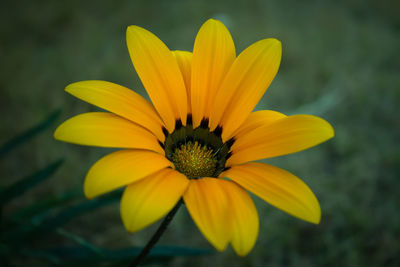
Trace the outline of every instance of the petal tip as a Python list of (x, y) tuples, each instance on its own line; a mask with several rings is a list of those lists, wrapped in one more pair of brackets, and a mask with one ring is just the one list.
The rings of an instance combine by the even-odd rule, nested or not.
[(335, 131), (333, 127), (330, 123), (327, 122), (329, 131), (329, 139), (334, 137), (335, 135)]
[(126, 34), (127, 42), (129, 38), (133, 38), (136, 35), (141, 31), (145, 29), (135, 25), (131, 25), (127, 27)]
[(273, 54), (280, 56), (278, 57), (280, 58), (282, 54), (282, 45), (281, 41), (275, 38), (268, 38), (266, 39), (260, 40), (259, 43), (261, 46), (273, 52)]
[(321, 220), (321, 209), (318, 200), (315, 198), (316, 203), (314, 204), (315, 206), (315, 208), (312, 213), (307, 219), (308, 222), (312, 223), (317, 225), (320, 224)]
[(236, 251), (235, 249), (236, 254), (240, 257), (244, 257), (248, 255), (251, 250), (245, 251)]
[(150, 32), (145, 29), (139, 26), (135, 25), (131, 25), (127, 27), (127, 29), (126, 33), (127, 37), (130, 36), (135, 35), (146, 32)]
[(312, 223), (316, 224), (320, 224), (321, 220), (321, 210), (319, 204), (318, 206), (318, 210), (317, 217), (316, 215), (314, 222)]
[(214, 18), (211, 18), (207, 20), (204, 24), (204, 25), (212, 23), (216, 23), (220, 22), (221, 23), (220, 21)]
[(282, 51), (282, 45), (281, 41), (275, 38), (271, 38), (266, 40), (269, 40), (271, 46), (271, 48), (272, 46), (281, 57)]
[(123, 223), (124, 227), (128, 233), (133, 234), (136, 232), (122, 213), (121, 211), (121, 219)]
[(212, 18), (208, 19), (202, 26), (202, 28), (215, 27), (219, 27), (226, 28), (226, 27), (220, 20)]
[(80, 85), (84, 84), (88, 82), (91, 82), (89, 81), (78, 81), (80, 82), (75, 82), (70, 84), (65, 87), (64, 91), (74, 96), (75, 96), (80, 88)]
[(68, 142), (68, 138), (66, 138), (66, 134), (67, 136), (68, 134), (65, 129), (65, 125), (68, 120), (60, 124), (56, 129), (53, 134), (53, 138), (56, 140), (64, 142)]
[(59, 135), (60, 137), (60, 128), (62, 124), (61, 125), (57, 127), (53, 134), (53, 138), (56, 140), (60, 140)]
[(275, 38), (265, 38), (267, 39), (263, 39), (253, 44), (255, 44), (259, 43), (258, 44), (270, 47), (272, 47), (270, 46), (275, 47), (281, 49), (282, 47), (281, 41)]
[(138, 28), (140, 28), (140, 27), (135, 25), (131, 25), (127, 27), (127, 32), (131, 30), (133, 31)]
[(313, 218), (310, 219), (309, 222), (315, 224), (315, 225), (319, 225), (321, 221), (321, 216), (320, 215)]
[(228, 245), (228, 242), (227, 242), (223, 244), (218, 244), (209, 242), (215, 247), (215, 249), (220, 252), (221, 252), (225, 251)]
[(84, 194), (87, 199), (89, 199), (89, 200), (94, 198), (101, 194), (102, 193), (99, 193), (94, 190), (94, 186), (91, 181), (92, 181), (91, 177), (92, 177), (90, 174), (90, 169), (87, 175), (86, 175), (83, 188), (84, 190)]
[(325, 132), (325, 140), (328, 140), (334, 137), (335, 136), (335, 132), (333, 126), (327, 121), (319, 117), (314, 116), (317, 118), (320, 120), (321, 120), (321, 124), (325, 129), (324, 134)]
[(84, 194), (86, 198), (90, 200), (91, 199), (95, 198), (95, 196), (85, 185), (84, 187)]
[(76, 83), (73, 83), (68, 85), (67, 85), (64, 90), (68, 93), (72, 94), (71, 93), (72, 90), (73, 92), (74, 86)]
[(281, 47), (282, 46), (281, 41), (275, 38), (270, 38), (270, 41), (275, 45)]
[(133, 234), (139, 231), (140, 229), (135, 228), (133, 223), (129, 221), (128, 220), (125, 216), (122, 215), (122, 211), (121, 213), (121, 216), (124, 227), (128, 233)]

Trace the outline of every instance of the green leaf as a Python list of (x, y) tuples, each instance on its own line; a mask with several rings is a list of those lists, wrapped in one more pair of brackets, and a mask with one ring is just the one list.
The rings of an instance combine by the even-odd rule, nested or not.
[(43, 259), (55, 265), (56, 265), (60, 264), (60, 260), (54, 255), (45, 251), (38, 251), (27, 249), (21, 249), (20, 253), (25, 256), (31, 258), (36, 258)]
[(54, 121), (58, 118), (61, 113), (61, 109), (60, 109), (53, 112), (52, 113), (37, 125), (27, 130), (13, 138), (7, 142), (0, 146), (0, 158), (7, 154), (10, 151), (16, 147), (28, 141), (51, 126)]
[[(102, 262), (119, 261), (132, 260), (139, 254), (143, 247), (132, 247), (113, 250), (96, 247), (97, 252), (93, 251), (93, 249), (85, 246), (67, 246), (63, 247), (58, 247), (40, 252), (46, 255), (51, 255), (56, 258), (63, 259), (63, 262), (70, 261), (76, 261), (78, 260), (94, 262)], [(160, 258), (165, 259), (180, 256), (199, 256), (213, 253), (213, 251), (206, 249), (191, 248), (172, 246), (155, 246), (145, 260), (150, 260)]]
[(201, 255), (210, 254), (214, 252), (214, 250), (206, 249), (190, 248), (186, 247), (170, 246), (156, 246), (150, 251), (149, 255), (152, 256), (162, 257), (165, 256), (197, 256)]
[(0, 193), (0, 205), (4, 205), (5, 203), (22, 194), (36, 185), (52, 176), (52, 175), (62, 164), (64, 159), (60, 159), (50, 164), (49, 165), (33, 174), (26, 177), (7, 187), (2, 189)]
[(53, 230), (63, 225), (68, 222), (75, 217), (76, 217), (91, 211), (118, 201), (121, 197), (122, 191), (115, 191), (105, 196), (95, 199), (90, 200), (86, 200), (86, 199), (79, 203), (73, 205), (65, 209), (54, 216), (45, 220), (46, 221), (40, 222), (39, 226), (35, 228), (35, 234), (42, 234)]
[(57, 229), (57, 233), (62, 236), (67, 238), (88, 249), (95, 253), (95, 254), (100, 255), (102, 254), (102, 250), (96, 246), (87, 241), (81, 237), (74, 234), (70, 232), (60, 228), (61, 229)]
[(19, 239), (32, 239), (38, 236), (42, 236), (50, 232), (67, 223), (76, 217), (91, 211), (107, 205), (119, 200), (121, 197), (122, 191), (116, 191), (109, 194), (99, 198), (90, 200), (89, 201), (85, 199), (81, 202), (70, 206), (50, 217), (43, 216), (43, 214), (38, 215), (37, 217), (33, 217), (31, 221), (21, 225), (15, 229), (11, 229), (6, 233), (4, 234), (4, 238), (17, 243)]
[(52, 216), (43, 216), (43, 214), (39, 214), (31, 219), (31, 221), (21, 225), (18, 228), (9, 230), (8, 232), (4, 234), (4, 238), (5, 238), (13, 242), (17, 242), (21, 239), (27, 240), (28, 239), (33, 239), (53, 231), (59, 227), (67, 223), (74, 218), (81, 215), (106, 205), (113, 203), (117, 201), (121, 198), (122, 191), (119, 190), (111, 193), (99, 198), (95, 199), (89, 201), (85, 199), (81, 202), (72, 205), (64, 209), (56, 214)]
[(9, 218), (14, 221), (28, 220), (34, 217), (37, 221), (37, 218), (45, 217), (45, 214), (48, 214), (51, 210), (65, 206), (65, 204), (73, 200), (82, 195), (81, 190), (73, 190), (67, 192), (60, 195), (55, 195), (36, 202), (28, 206), (18, 210), (12, 214), (11, 214)]

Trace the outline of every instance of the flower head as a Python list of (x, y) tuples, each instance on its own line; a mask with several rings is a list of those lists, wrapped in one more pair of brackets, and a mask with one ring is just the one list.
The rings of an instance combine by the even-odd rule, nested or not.
[(105, 81), (86, 81), (74, 83), (66, 87), (67, 92), (87, 102), (109, 111), (85, 113), (72, 118), (60, 125), (55, 133), (55, 139), (83, 145), (123, 148), (104, 157), (93, 165), (86, 176), (84, 190), (87, 197), (92, 198), (126, 185), (121, 202), (121, 216), (127, 231), (136, 232), (157, 221), (170, 211), (181, 198), (199, 229), (214, 247), (222, 252), (230, 242), (238, 255), (246, 255), (253, 247), (258, 235), (259, 222), (257, 211), (247, 190), (274, 206), (296, 217), (312, 223), (319, 223), (321, 214), (318, 201), (307, 185), (291, 173), (270, 165), (253, 161), (297, 152), (316, 145), (333, 137), (334, 131), (328, 122), (312, 115), (299, 115), (287, 116), (276, 111), (266, 110), (252, 112), (277, 73), (281, 58), (281, 43), (275, 39), (264, 39), (255, 43), (236, 56), (235, 48), (230, 33), (220, 21), (209, 19), (200, 29), (194, 44), (193, 53), (182, 51), (170, 51), (165, 44), (150, 32), (137, 26), (130, 26), (127, 30), (127, 44), (133, 64), (153, 104), (125, 87)]

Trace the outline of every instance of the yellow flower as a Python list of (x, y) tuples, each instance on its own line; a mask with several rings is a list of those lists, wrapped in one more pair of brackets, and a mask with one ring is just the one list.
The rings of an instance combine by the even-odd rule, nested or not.
[(191, 216), (204, 236), (217, 250), (223, 251), (230, 242), (238, 255), (244, 256), (252, 249), (258, 236), (259, 222), (257, 211), (247, 190), (274, 206), (296, 217), (312, 223), (319, 223), (321, 213), (318, 201), (307, 185), (291, 173), (270, 165), (253, 161), (297, 152), (316, 145), (333, 137), (333, 128), (323, 119), (309, 115), (286, 116), (276, 111), (266, 110), (252, 112), (277, 73), (281, 58), (281, 43), (275, 39), (263, 39), (250, 46), (237, 56), (231, 34), (221, 22), (210, 19), (200, 28), (194, 44), (193, 53), (182, 51), (170, 51), (165, 44), (150, 32), (137, 26), (130, 26), (127, 30), (127, 44), (133, 64), (154, 105), (134, 92), (122, 86), (104, 81), (84, 81), (71, 84), (65, 88), (67, 92), (87, 102), (111, 112), (92, 112), (79, 115), (68, 120), (58, 127), (54, 135), (56, 139), (76, 144), (107, 147), (126, 148), (103, 157), (92, 166), (85, 179), (84, 190), (86, 197), (92, 198), (121, 187), (126, 186), (121, 202), (121, 214), (123, 223), (128, 231), (135, 232), (144, 228), (160, 219), (170, 211), (182, 197)]

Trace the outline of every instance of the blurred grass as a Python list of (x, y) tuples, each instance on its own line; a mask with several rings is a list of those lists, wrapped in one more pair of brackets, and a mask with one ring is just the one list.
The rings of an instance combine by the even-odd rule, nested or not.
[[(42, 1), (8, 1), (0, 11), (1, 56), (0, 71), (0, 111), (3, 115), (0, 127), (0, 145), (47, 116), (50, 111), (62, 106), (63, 113), (59, 122), (69, 117), (95, 108), (66, 94), (62, 89), (69, 83), (81, 80), (102, 79), (125, 85), (144, 95), (144, 90), (131, 64), (125, 42), (125, 30), (128, 25), (135, 24), (145, 27), (157, 35), (172, 49), (191, 49), (197, 30), (205, 20), (211, 17), (221, 19), (231, 31), (239, 52), (252, 43), (263, 38), (274, 37), (280, 39), (283, 45), (283, 58), (279, 72), (257, 109), (274, 109), (288, 114), (307, 113), (321, 116), (331, 122), (336, 131), (336, 137), (323, 145), (301, 153), (267, 161), (293, 172), (300, 177), (313, 189), (320, 201), (323, 214), (321, 225), (315, 226), (297, 220), (254, 198), (260, 214), (261, 227), (258, 241), (253, 251), (247, 257), (238, 259), (232, 251), (194, 258), (176, 258), (169, 266), (222, 266), (226, 265), (235, 266), (400, 266), (400, 223), (398, 191), (400, 187), (400, 129), (398, 108), (400, 104), (400, 20), (398, 13), (400, 6), (397, 1), (287, 1), (210, 1), (85, 1)], [(61, 195), (69, 190), (81, 190), (85, 172), (102, 155), (109, 150), (81, 147), (59, 143), (52, 140), (52, 128), (29, 143), (19, 147), (0, 161), (1, 186), (13, 184), (18, 179), (61, 157), (67, 159), (55, 177), (6, 207), (4, 214), (10, 214), (49, 195)], [(69, 222), (64, 229), (97, 245), (112, 249), (130, 246), (141, 246), (146, 242), (156, 226), (133, 235), (125, 231), (120, 220), (119, 205), (115, 204)], [(160, 244), (177, 244), (181, 246), (210, 247), (193, 224), (186, 211), (182, 208)], [(62, 240), (54, 237), (42, 237), (47, 246)], [(15, 260), (16, 265), (23, 265), (25, 258)], [(30, 266), (42, 266), (38, 260)]]

